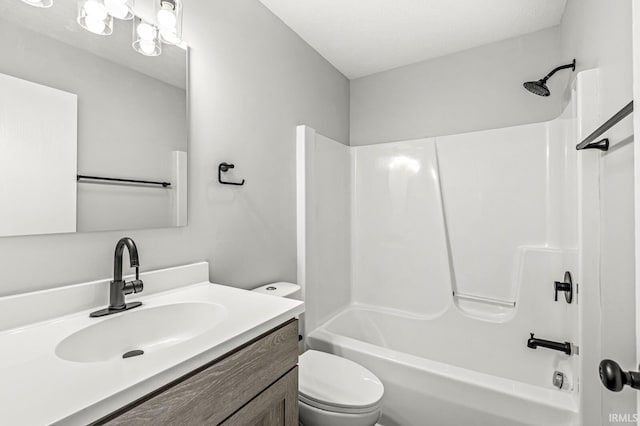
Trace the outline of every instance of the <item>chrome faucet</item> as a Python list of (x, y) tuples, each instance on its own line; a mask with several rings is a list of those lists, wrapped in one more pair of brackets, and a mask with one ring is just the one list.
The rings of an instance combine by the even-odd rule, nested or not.
[[(114, 314), (138, 307), (143, 304), (140, 302), (125, 303), (125, 295), (133, 293), (139, 293), (143, 291), (143, 281), (139, 279), (139, 260), (137, 248), (134, 241), (130, 237), (125, 237), (120, 239), (116, 245), (114, 257), (114, 277), (110, 284), (110, 301), (108, 307), (91, 313), (89, 317), (99, 317)], [(129, 253), (130, 267), (135, 267), (135, 280), (129, 282), (125, 282), (122, 277), (123, 263), (123, 253), (126, 246)]]

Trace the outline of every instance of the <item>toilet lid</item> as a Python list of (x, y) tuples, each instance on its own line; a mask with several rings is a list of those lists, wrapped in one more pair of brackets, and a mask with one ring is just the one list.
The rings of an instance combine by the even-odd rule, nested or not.
[(378, 378), (371, 372), (362, 366), (347, 359), (319, 351), (309, 350), (299, 357), (299, 393), (301, 401), (305, 402), (318, 408), (340, 412), (350, 412), (374, 409), (379, 406), (384, 393), (384, 387)]

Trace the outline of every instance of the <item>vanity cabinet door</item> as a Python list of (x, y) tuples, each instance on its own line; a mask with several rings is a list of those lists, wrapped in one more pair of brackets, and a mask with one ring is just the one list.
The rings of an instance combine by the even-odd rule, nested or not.
[(298, 426), (298, 368), (296, 367), (268, 388), (228, 419), (221, 424), (221, 426)]

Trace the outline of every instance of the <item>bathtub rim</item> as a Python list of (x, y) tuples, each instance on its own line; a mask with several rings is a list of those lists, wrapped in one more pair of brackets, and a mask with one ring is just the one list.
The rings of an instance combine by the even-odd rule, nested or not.
[[(547, 406), (579, 416), (579, 392), (553, 389), (488, 374), (394, 350), (342, 335), (329, 330), (330, 326), (343, 314), (353, 311), (366, 310), (386, 314), (394, 314), (394, 310), (384, 309), (378, 309), (369, 305), (352, 304), (339, 312), (335, 313), (332, 317), (307, 335), (305, 341), (307, 349), (320, 350), (312, 345), (312, 340), (317, 339), (332, 346), (340, 347), (353, 351), (363, 353), (410, 368), (414, 368), (438, 377), (466, 384), (502, 395), (519, 398), (540, 405)], [(416, 319), (426, 319), (422, 316), (407, 315), (399, 315)]]

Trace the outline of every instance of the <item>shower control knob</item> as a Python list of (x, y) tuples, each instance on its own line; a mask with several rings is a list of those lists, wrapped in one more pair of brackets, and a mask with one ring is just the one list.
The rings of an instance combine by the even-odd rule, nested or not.
[(573, 285), (571, 273), (567, 270), (564, 275), (564, 282), (559, 282), (557, 281), (554, 283), (555, 295), (554, 299), (557, 303), (558, 299), (558, 292), (565, 292), (565, 299), (567, 303), (571, 304), (573, 299)]
[(632, 371), (624, 372), (619, 364), (612, 360), (606, 359), (600, 362), (599, 367), (599, 376), (604, 386), (608, 389), (614, 392), (619, 392), (623, 389), (625, 385), (635, 389), (640, 389), (640, 373)]

